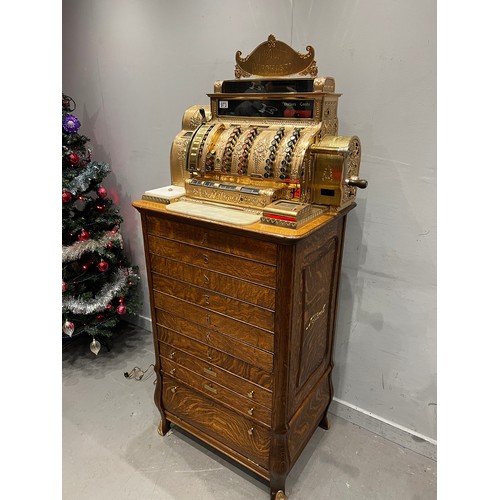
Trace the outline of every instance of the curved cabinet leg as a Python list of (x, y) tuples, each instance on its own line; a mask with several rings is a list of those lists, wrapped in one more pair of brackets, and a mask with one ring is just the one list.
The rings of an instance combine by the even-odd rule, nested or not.
[(157, 430), (160, 435), (163, 436), (170, 430), (171, 425), (170, 421), (163, 417), (162, 417), (159, 423)]
[(328, 416), (328, 411), (325, 411), (325, 413), (322, 419), (319, 424), (319, 428), (320, 427), (325, 430), (329, 430), (330, 426), (330, 424)]

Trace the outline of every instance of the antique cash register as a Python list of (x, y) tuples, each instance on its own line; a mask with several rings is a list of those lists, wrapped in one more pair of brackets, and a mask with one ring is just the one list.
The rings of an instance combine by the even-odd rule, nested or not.
[(359, 137), (338, 135), (337, 107), (340, 94), (335, 93), (335, 83), (332, 77), (318, 77), (313, 47), (300, 54), (272, 35), (246, 57), (236, 52), (235, 79), (217, 81), (208, 105), (191, 106), (183, 115), (182, 130), (172, 142), (170, 162), (171, 185), (146, 192), (134, 205), (141, 214), (150, 296), (157, 378), (155, 401), (161, 416), (159, 434), (164, 435), (173, 423), (264, 479), (270, 485), (271, 499), (285, 499), (285, 479), (317, 427), (328, 428), (327, 414), (334, 390), (331, 379), (335, 325), (346, 214), (354, 208), (357, 189), (366, 187), (367, 182), (359, 177), (361, 150)]

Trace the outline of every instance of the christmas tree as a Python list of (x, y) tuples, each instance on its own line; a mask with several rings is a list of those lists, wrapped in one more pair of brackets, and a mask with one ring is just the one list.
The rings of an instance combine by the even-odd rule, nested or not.
[(97, 355), (102, 342), (113, 334), (114, 329), (125, 314), (136, 313), (139, 306), (137, 285), (139, 278), (136, 266), (129, 266), (123, 250), (123, 240), (119, 230), (122, 219), (118, 208), (108, 196), (107, 190), (100, 184), (110, 171), (110, 166), (106, 163), (92, 161), (92, 152), (88, 144), (91, 139), (78, 133), (81, 124), (73, 113), (77, 105), (72, 98), (63, 93), (62, 98), (62, 285), (62, 322), (63, 340), (82, 334), (87, 334), (92, 337), (90, 348)]

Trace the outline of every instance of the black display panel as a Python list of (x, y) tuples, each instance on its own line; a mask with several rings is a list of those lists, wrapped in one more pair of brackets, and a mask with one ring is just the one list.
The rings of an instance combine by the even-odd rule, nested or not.
[(314, 79), (269, 79), (265, 80), (250, 80), (224, 81), (222, 85), (222, 93), (273, 93), (296, 92), (300, 93), (307, 92), (313, 92), (314, 88)]
[(313, 117), (314, 107), (314, 100), (304, 99), (253, 99), (249, 100), (233, 99), (219, 99), (217, 102), (218, 116), (233, 116), (254, 117), (277, 118), (289, 118), (305, 119)]

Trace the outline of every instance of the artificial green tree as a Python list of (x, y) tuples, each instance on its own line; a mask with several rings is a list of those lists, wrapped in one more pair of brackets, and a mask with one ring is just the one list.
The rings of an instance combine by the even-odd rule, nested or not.
[(89, 145), (90, 139), (78, 132), (81, 124), (74, 112), (76, 105), (73, 99), (63, 93), (62, 98), (62, 323), (63, 340), (83, 334), (88, 334), (92, 338), (90, 349), (97, 355), (102, 341), (111, 336), (124, 315), (137, 313), (139, 307), (138, 292), (139, 275), (136, 267), (129, 264), (124, 252), (120, 225), (123, 220), (118, 209), (101, 183), (111, 170), (108, 163), (92, 161), (92, 151)]

